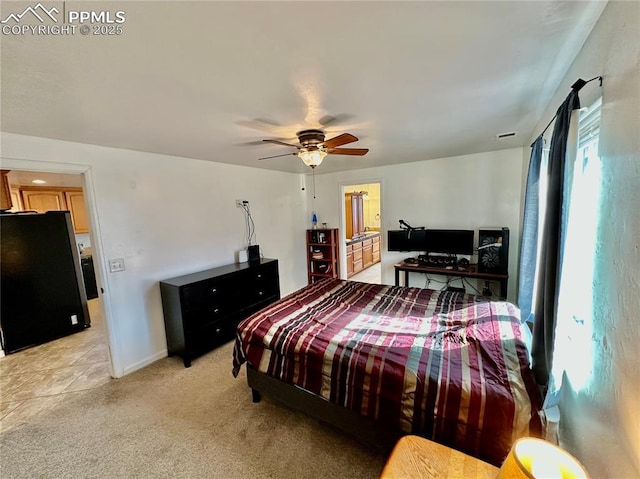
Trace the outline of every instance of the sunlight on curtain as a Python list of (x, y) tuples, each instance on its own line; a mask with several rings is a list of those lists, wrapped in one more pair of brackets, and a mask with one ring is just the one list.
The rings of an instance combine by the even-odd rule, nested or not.
[(545, 140), (545, 146), (543, 147), (542, 158), (540, 166), (540, 176), (538, 184), (540, 201), (538, 208), (538, 230), (536, 254), (536, 266), (534, 276), (532, 295), (532, 301), (531, 310), (535, 312), (537, 293), (538, 279), (540, 268), (540, 263), (541, 259), (540, 254), (542, 241), (544, 237), (544, 221), (546, 210), (546, 201), (543, 199), (546, 198), (548, 185), (548, 177), (547, 173), (549, 153), (550, 149), (548, 145), (549, 141), (546, 137)]
[(565, 371), (575, 391), (588, 387), (593, 371), (592, 319), (593, 315), (593, 285), (600, 198), (601, 172), (601, 165), (598, 153), (600, 112), (601, 100), (581, 114), (578, 137), (578, 150), (575, 162), (569, 170), (570, 194), (560, 287), (552, 374), (555, 383), (560, 385), (563, 372)]

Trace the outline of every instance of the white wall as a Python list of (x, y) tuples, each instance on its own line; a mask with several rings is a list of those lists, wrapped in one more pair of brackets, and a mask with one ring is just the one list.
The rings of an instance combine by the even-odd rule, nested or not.
[[(640, 3), (610, 1), (566, 76), (535, 131), (536, 136), (544, 128), (568, 93), (571, 85), (578, 78), (588, 79), (599, 75), (603, 75), (603, 87), (599, 88), (596, 81), (584, 87), (580, 94), (583, 106), (590, 106), (601, 93), (603, 100), (599, 152), (602, 163), (602, 188), (599, 232), (596, 247), (594, 291), (593, 331), (594, 367), (590, 386), (578, 391), (569, 383), (561, 400), (561, 443), (583, 462), (593, 477), (627, 478), (640, 476), (640, 319), (640, 92)], [(572, 353), (588, 362), (583, 351), (577, 350)]]
[[(406, 257), (408, 253), (391, 253), (386, 251), (386, 230), (399, 228), (398, 220), (403, 219), (413, 226), (425, 226), (432, 228), (476, 229), (485, 226), (505, 226), (509, 228), (511, 239), (509, 253), (509, 298), (514, 299), (517, 280), (517, 264), (519, 248), (521, 183), (523, 156), (522, 148), (517, 148), (483, 153), (330, 174), (316, 174), (316, 197), (313, 201), (313, 187), (308, 188), (310, 211), (316, 209), (319, 222), (328, 222), (330, 227), (339, 227), (342, 204), (341, 186), (381, 181), (383, 250), (382, 272), (384, 284), (394, 284), (394, 264)], [(410, 280), (412, 286), (424, 286), (424, 277), (415, 274)]]
[(101, 272), (108, 271), (107, 259), (125, 258), (126, 271), (117, 273), (105, 273), (105, 310), (115, 376), (126, 374), (166, 355), (166, 343), (158, 280), (234, 262), (234, 253), (245, 246), (244, 218), (234, 199), (248, 199), (256, 229), (256, 239), (264, 256), (279, 259), (281, 292), (285, 294), (306, 284), (304, 235), (306, 212), (305, 196), (300, 187), (300, 175), (147, 153), (2, 133), (2, 167), (20, 169), (87, 169), (86, 199), (88, 208), (94, 212), (91, 225), (94, 260)]

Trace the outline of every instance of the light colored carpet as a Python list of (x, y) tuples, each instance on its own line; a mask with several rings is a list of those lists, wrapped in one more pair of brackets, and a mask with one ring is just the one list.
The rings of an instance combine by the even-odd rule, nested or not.
[(329, 426), (289, 409), (266, 397), (259, 403), (253, 404), (244, 371), (236, 380), (231, 375), (232, 342), (194, 361), (191, 368), (185, 369), (180, 358), (166, 358), (122, 379), (113, 380), (95, 389), (68, 394), (67, 401), (0, 434), (0, 473), (4, 479), (29, 477), (82, 478), (98, 477), (249, 478), (377, 478), (386, 460), (380, 452), (373, 451)]

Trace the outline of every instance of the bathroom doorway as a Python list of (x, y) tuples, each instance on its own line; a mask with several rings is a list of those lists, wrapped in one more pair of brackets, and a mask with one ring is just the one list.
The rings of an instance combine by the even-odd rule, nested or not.
[(346, 277), (351, 280), (369, 283), (381, 284), (382, 272), (381, 267), (382, 263), (381, 212), (381, 182), (368, 182), (342, 186), (342, 201), (344, 206), (345, 234)]

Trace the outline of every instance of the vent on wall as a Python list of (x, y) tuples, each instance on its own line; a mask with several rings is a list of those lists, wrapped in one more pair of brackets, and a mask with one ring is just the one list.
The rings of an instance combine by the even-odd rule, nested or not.
[(516, 136), (518, 132), (516, 131), (511, 131), (513, 132), (509, 132), (501, 133), (496, 135), (496, 139), (499, 140), (515, 137)]

